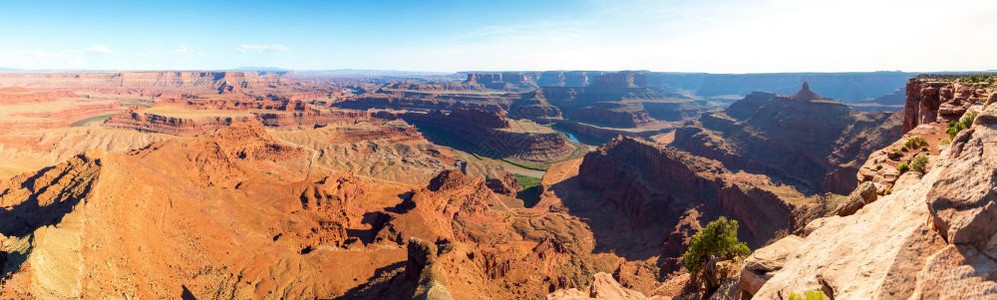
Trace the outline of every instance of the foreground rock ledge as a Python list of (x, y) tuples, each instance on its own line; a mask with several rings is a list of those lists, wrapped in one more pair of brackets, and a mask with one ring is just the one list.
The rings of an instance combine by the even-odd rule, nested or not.
[[(997, 296), (997, 259), (997, 193), (994, 189), (997, 178), (997, 117), (997, 105), (988, 105), (972, 128), (957, 135), (951, 147), (936, 158), (935, 167), (916, 182), (861, 208), (853, 215), (845, 217), (836, 216), (815, 221), (808, 236), (797, 243), (776, 243), (758, 250), (748, 259), (749, 263), (744, 272), (754, 276), (742, 276), (741, 290), (760, 299), (777, 299), (815, 289), (834, 299), (992, 299)], [(800, 239), (793, 236), (786, 239)]]

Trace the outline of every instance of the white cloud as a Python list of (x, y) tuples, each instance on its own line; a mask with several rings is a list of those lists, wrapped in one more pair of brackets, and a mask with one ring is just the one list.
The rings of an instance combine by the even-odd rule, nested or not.
[(170, 54), (173, 55), (179, 56), (186, 55), (191, 53), (191, 51), (187, 45), (181, 45), (176, 48), (175, 49), (170, 51)]
[(109, 48), (102, 44), (95, 44), (90, 47), (87, 50), (88, 53), (97, 54), (109, 54), (112, 52)]
[(202, 52), (198, 51), (193, 48), (192, 48), (185, 44), (181, 44), (176, 48), (168, 52), (172, 56), (186, 56), (191, 55), (202, 56), (205, 54)]
[(290, 50), (290, 47), (284, 45), (278, 44), (240, 44), (236, 50), (240, 52), (255, 52), (258, 54), (267, 53), (282, 52)]

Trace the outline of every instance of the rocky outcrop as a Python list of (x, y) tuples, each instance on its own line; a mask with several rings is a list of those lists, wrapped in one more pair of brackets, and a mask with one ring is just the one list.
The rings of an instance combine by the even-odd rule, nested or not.
[(835, 210), (835, 214), (842, 216), (847, 216), (853, 214), (866, 205), (875, 201), (878, 199), (877, 190), (875, 186), (872, 182), (864, 182), (846, 198), (844, 202)]
[[(942, 298), (965, 299), (987, 299), (997, 295), (997, 262), (992, 254), (997, 250), (992, 241), (997, 232), (992, 211), (995, 201), (993, 180), (997, 165), (993, 161), (993, 146), (997, 139), (997, 105), (987, 105), (972, 127), (957, 135), (951, 146), (935, 158), (934, 167), (922, 176), (910, 176), (908, 184), (897, 185), (892, 192), (844, 217), (835, 216), (815, 221), (808, 228), (806, 237), (790, 243), (779, 242), (756, 251), (748, 261), (769, 261), (778, 268), (755, 268), (746, 266), (744, 273), (754, 272), (760, 276), (756, 282), (741, 281), (742, 290), (762, 299), (774, 298), (792, 292), (820, 290), (827, 296), (839, 299), (935, 299)], [(786, 259), (765, 258), (766, 253), (778, 253)]]
[(520, 191), (521, 187), (515, 175), (505, 170), (500, 169), (491, 172), (486, 178), (486, 184), (495, 193), (507, 195), (514, 197)]
[(412, 299), (435, 300), (447, 300), (455, 299), (447, 285), (447, 280), (438, 257), (446, 252), (446, 247), (450, 246), (448, 240), (440, 244), (436, 244), (417, 238), (410, 238), (407, 243), (407, 257), (403, 270), (393, 277), (383, 281), (384, 288), (369, 287), (360, 293), (351, 296), (351, 298), (362, 299)]
[[(997, 141), (997, 105), (989, 105), (976, 119), (972, 127), (958, 134), (953, 141), (948, 153), (948, 158), (934, 167), (939, 169), (939, 178), (927, 195), (927, 201), (934, 224), (939, 233), (949, 244), (971, 246), (984, 253), (990, 254), (997, 250), (997, 246), (991, 242), (997, 235), (997, 193), (994, 189), (997, 184), (997, 150), (992, 142)], [(997, 270), (991, 270), (992, 274), (997, 274)]]
[(302, 210), (321, 216), (325, 221), (315, 226), (302, 231), (290, 231), (299, 238), (298, 249), (316, 249), (322, 246), (343, 247), (350, 243), (357, 243), (356, 237), (351, 238), (347, 229), (363, 227), (362, 223), (364, 211), (359, 205), (359, 201), (366, 197), (367, 187), (355, 176), (349, 174), (343, 177), (333, 178), (328, 176), (317, 179), (308, 178), (302, 182), (302, 186), (297, 188)]
[(754, 252), (749, 258), (745, 260), (744, 268), (740, 276), (739, 283), (740, 289), (745, 293), (752, 295), (756, 294), (761, 287), (771, 278), (773, 273), (782, 269), (786, 262), (790, 257), (800, 246), (803, 238), (793, 235), (781, 239)]
[(224, 117), (220, 116), (200, 118), (186, 118), (176, 117), (144, 112), (142, 109), (132, 108), (128, 110), (114, 115), (104, 122), (103, 126), (113, 128), (129, 129), (143, 132), (156, 133), (162, 133), (181, 136), (191, 136), (209, 132), (238, 123), (259, 123), (257, 119), (250, 116), (234, 117)]
[(261, 112), (255, 114), (265, 126), (282, 128), (287, 127), (323, 127), (332, 124), (348, 124), (362, 121), (366, 121), (370, 119), (370, 114), (365, 111), (341, 110), (308, 110), (300, 112)]
[[(390, 218), (376, 236), (376, 242), (388, 245), (408, 241), (411, 248), (413, 239), (436, 240), (438, 275), (446, 278), (455, 298), (475, 297), (486, 293), (496, 298), (534, 298), (556, 289), (587, 285), (592, 264), (588, 257), (594, 245), (587, 235), (588, 231), (581, 221), (565, 213), (518, 210), (508, 210), (509, 196), (493, 192), (485, 178), (468, 176), (457, 170), (446, 170), (430, 181), (426, 187), (414, 191), (410, 198), (401, 204), (398, 210), (388, 214)], [(395, 278), (368, 286), (362, 294), (383, 299), (396, 285), (403, 284)]]
[(907, 132), (922, 124), (937, 122), (945, 123), (958, 119), (971, 106), (975, 103), (984, 103), (997, 88), (994, 84), (983, 82), (969, 82), (968, 77), (960, 76), (932, 75), (922, 75), (915, 78), (911, 78), (906, 85), (907, 97), (905, 102), (903, 131)]
[(93, 188), (101, 173), (102, 163), (100, 158), (96, 155), (88, 153), (83, 153), (52, 167), (43, 169), (35, 173), (16, 176), (5, 182), (0, 182), (0, 216), (3, 220), (0, 224), (0, 238), (8, 236), (24, 236), (43, 226), (55, 224), (66, 213), (74, 206), (90, 197)]
[[(945, 132), (947, 126), (942, 123), (931, 123), (920, 125), (914, 129), (905, 133), (900, 139), (870, 154), (867, 160), (860, 168), (856, 176), (859, 182), (872, 182), (880, 195), (900, 187), (895, 185), (900, 181), (902, 175), (898, 168), (901, 163), (909, 163), (915, 156), (924, 155), (928, 157), (937, 156), (944, 141), (949, 138)], [(911, 149), (907, 145), (909, 140), (918, 138), (923, 139), (926, 144), (917, 146)], [(931, 168), (930, 164), (927, 168)]]
[(394, 120), (381, 123), (375, 123), (375, 126), (351, 127), (346, 127), (339, 130), (340, 137), (337, 141), (352, 143), (359, 143), (375, 141), (380, 141), (394, 143), (417, 141), (424, 141), (423, 135), (414, 127), (402, 120)]

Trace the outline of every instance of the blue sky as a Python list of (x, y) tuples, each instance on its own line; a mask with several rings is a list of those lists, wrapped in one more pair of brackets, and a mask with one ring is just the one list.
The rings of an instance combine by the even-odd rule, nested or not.
[(0, 67), (27, 69), (87, 69), (110, 70), (175, 69), (225, 69), (252, 66), (310, 70), (343, 68), (423, 71), (576, 69), (729, 72), (854, 71), (894, 70), (923, 71), (997, 69), (997, 39), (986, 38), (997, 31), (997, 0), (920, 1), (880, 0), (705, 0), (453, 1), (1, 1)]

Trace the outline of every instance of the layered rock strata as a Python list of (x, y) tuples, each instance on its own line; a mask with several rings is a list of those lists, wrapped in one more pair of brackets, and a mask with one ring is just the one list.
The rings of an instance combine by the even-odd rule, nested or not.
[[(579, 178), (584, 187), (602, 192), (602, 198), (614, 203), (637, 227), (658, 227), (666, 233), (683, 227), (683, 219), (690, 227), (720, 216), (725, 216), (738, 220), (741, 224), (740, 238), (752, 247), (761, 246), (774, 237), (777, 231), (791, 232), (802, 227), (828, 199), (817, 197), (808, 198), (793, 190), (773, 184), (757, 176), (730, 173), (719, 163), (691, 155), (671, 148), (632, 138), (622, 137), (613, 140), (586, 156), (579, 170)], [(685, 251), (683, 245), (694, 231), (679, 231), (663, 247), (672, 249), (664, 256), (673, 258)], [(687, 218), (691, 213), (694, 218)]]
[(690, 126), (676, 129), (673, 146), (692, 153), (721, 161), (729, 168), (770, 175), (782, 181), (791, 183), (803, 189), (846, 194), (856, 187), (855, 174), (868, 154), (896, 140), (900, 134), (898, 121), (889, 114), (856, 112), (839, 102), (821, 97), (805, 86), (794, 96), (785, 97), (767, 93), (753, 93), (729, 106), (726, 110), (703, 115), (699, 120), (700, 126)]
[(409, 113), (399, 116), (416, 126), (427, 127), (438, 132), (443, 132), (451, 139), (456, 139), (457, 147), (465, 149), (483, 155), (495, 157), (510, 157), (518, 159), (536, 161), (548, 161), (563, 157), (571, 153), (575, 149), (561, 134), (537, 125), (538, 131), (518, 127), (500, 114), (477, 110), (455, 110), (447, 114), (438, 111), (426, 114), (418, 113)]

